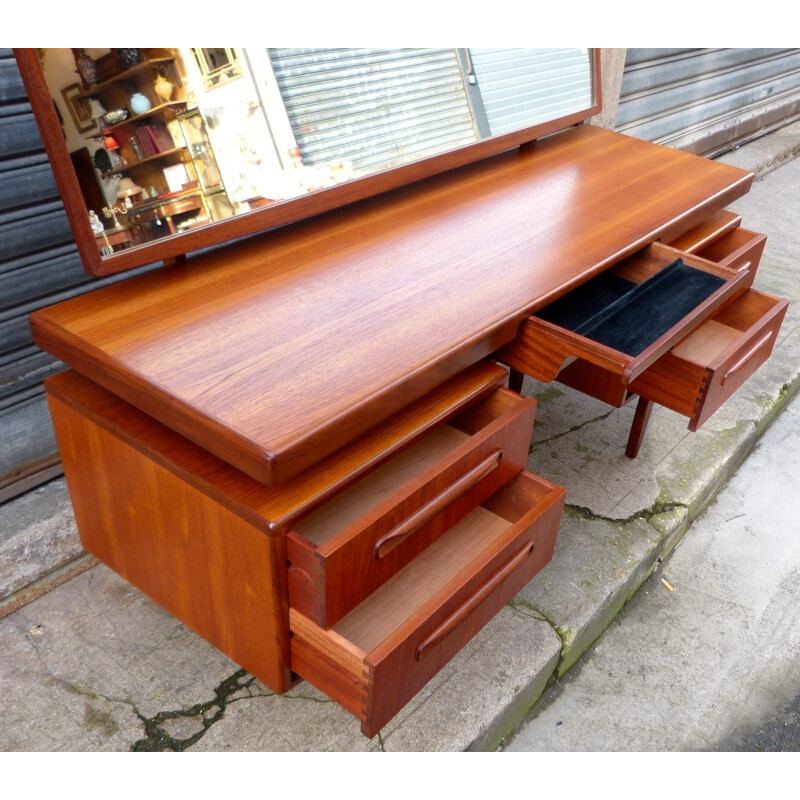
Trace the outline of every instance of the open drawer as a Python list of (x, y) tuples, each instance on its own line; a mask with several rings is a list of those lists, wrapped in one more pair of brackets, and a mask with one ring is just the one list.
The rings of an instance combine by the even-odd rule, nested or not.
[(752, 289), (721, 310), (658, 360), (630, 385), (631, 391), (642, 397), (669, 408), (688, 417), (690, 430), (696, 431), (770, 356), (789, 302)]
[(565, 490), (524, 471), (468, 515), (327, 632), (294, 608), (290, 610), (292, 669), (361, 719), (363, 733), (372, 737), (551, 559), (564, 502)]
[(725, 209), (722, 209), (711, 214), (694, 227), (685, 232), (677, 238), (665, 243), (674, 248), (689, 253), (696, 253), (712, 242), (740, 225), (742, 220), (741, 215)]
[(324, 629), (333, 625), (472, 510), (522, 470), (527, 460), (536, 402), (501, 387), (427, 433), (306, 516), (294, 523), (287, 536), (289, 605)]
[(696, 255), (729, 269), (735, 270), (746, 269), (755, 275), (763, 253), (767, 238), (766, 234), (757, 233), (740, 227), (736, 227), (696, 251)]
[(620, 407), (627, 399), (629, 383), (718, 309), (746, 290), (753, 280), (753, 273), (747, 268), (735, 270), (655, 242), (536, 312), (524, 321), (515, 340), (497, 353), (497, 358), (514, 369), (548, 383), (556, 378)]

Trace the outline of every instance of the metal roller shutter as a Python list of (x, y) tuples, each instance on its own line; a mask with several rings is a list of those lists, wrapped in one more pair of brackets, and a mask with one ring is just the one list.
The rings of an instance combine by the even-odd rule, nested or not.
[(487, 135), (497, 135), (565, 115), (591, 104), (592, 92), (590, 71), (585, 50), (574, 48), (507, 49), (469, 48), (469, 53), (488, 126)]
[(90, 279), (83, 269), (12, 51), (0, 48), (0, 502), (30, 488), (60, 472), (57, 450), (41, 383), (47, 375), (62, 368), (61, 364), (33, 344), (27, 318), (31, 311), (120, 278)]
[(616, 130), (631, 135), (691, 152), (714, 156), (800, 117), (800, 49), (730, 48), (726, 49), (628, 49), (621, 90)]
[(370, 172), (395, 166), (474, 141), (476, 136), (458, 60), (454, 49), (334, 49), (312, 48), (285, 49), (271, 48), (268, 52), (295, 137), (305, 164), (312, 166), (345, 160), (350, 161), (357, 172)]

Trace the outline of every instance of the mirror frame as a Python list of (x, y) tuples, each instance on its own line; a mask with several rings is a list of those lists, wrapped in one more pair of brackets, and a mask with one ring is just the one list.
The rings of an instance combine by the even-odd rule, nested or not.
[(15, 48), (14, 52), (24, 84), (85, 270), (92, 276), (105, 276), (159, 261), (170, 262), (185, 257), (187, 253), (218, 245), (316, 215), (488, 157), (522, 144), (582, 122), (601, 111), (600, 48), (588, 48), (592, 74), (592, 104), (586, 109), (509, 133), (491, 137), (404, 165), (286, 200), (192, 230), (144, 244), (103, 257), (97, 246), (78, 182), (35, 48)]

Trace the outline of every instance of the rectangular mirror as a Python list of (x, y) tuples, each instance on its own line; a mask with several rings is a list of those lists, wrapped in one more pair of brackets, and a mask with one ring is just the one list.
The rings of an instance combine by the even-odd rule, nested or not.
[(85, 267), (91, 275), (104, 275), (194, 251), (320, 213), (494, 154), (587, 119), (600, 111), (599, 51), (577, 48), (538, 49), (148, 48), (86, 49), (16, 49), (16, 56)]

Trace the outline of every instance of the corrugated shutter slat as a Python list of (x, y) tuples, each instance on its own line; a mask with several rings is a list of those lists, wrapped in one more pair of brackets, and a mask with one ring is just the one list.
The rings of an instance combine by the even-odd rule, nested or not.
[(357, 172), (367, 173), (395, 166), (475, 140), (475, 132), (455, 51), (451, 49), (290, 49), (270, 48), (268, 52), (304, 163), (311, 166), (349, 160)]
[(800, 50), (757, 48), (724, 49), (628, 49), (617, 120), (617, 130), (634, 136), (692, 152), (713, 156), (800, 117)]

